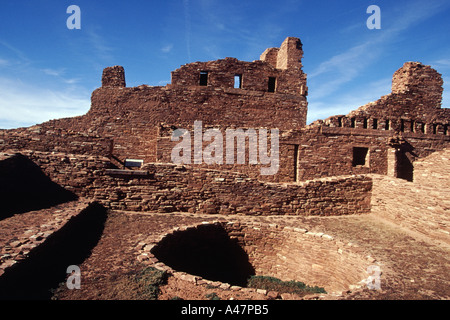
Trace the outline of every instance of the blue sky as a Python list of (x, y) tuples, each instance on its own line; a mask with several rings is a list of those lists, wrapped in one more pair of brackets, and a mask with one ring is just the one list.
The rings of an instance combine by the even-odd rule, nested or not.
[[(257, 60), (267, 47), (278, 47), (287, 36), (299, 37), (303, 43), (304, 54), (303, 65), (308, 77), (309, 97), (308, 122), (337, 114), (344, 114), (390, 92), (392, 74), (407, 61), (419, 61), (436, 69), (442, 74), (445, 81), (443, 107), (450, 107), (450, 0), (383, 1), (379, 0), (313, 1), (291, 0), (265, 1), (171, 0), (167, 1), (121, 0), (104, 1), (70, 0), (0, 0), (0, 128), (12, 128), (31, 125), (52, 119), (80, 115), (89, 111), (91, 91), (100, 86), (102, 69), (108, 66), (121, 65), (125, 67), (127, 86), (148, 85), (164, 85), (170, 82), (170, 72), (189, 62), (214, 60), (229, 57), (247, 61)], [(73, 4), (81, 7), (81, 30), (70, 30), (65, 26), (70, 14), (66, 13), (67, 7)], [(370, 15), (365, 12), (370, 4), (381, 8), (381, 30), (369, 30), (365, 24)]]

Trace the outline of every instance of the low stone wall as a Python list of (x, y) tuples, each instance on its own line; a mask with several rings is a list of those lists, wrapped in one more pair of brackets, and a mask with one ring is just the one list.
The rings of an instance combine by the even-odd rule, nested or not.
[(371, 263), (343, 243), (337, 243), (333, 237), (327, 234), (310, 232), (303, 228), (280, 227), (276, 225), (250, 225), (235, 223), (226, 225), (229, 234), (237, 234), (237, 238), (250, 258), (250, 262), (255, 268), (256, 275), (273, 276), (285, 281), (294, 280), (303, 282), (311, 286), (324, 287), (327, 292), (344, 291), (354, 287), (367, 277), (367, 268)]
[(0, 239), (0, 277), (4, 274), (6, 270), (21, 261), (27, 258), (30, 252), (46, 241), (47, 238), (54, 233), (62, 228), (72, 217), (76, 216), (89, 206), (90, 202), (84, 198), (80, 200), (63, 204), (50, 208), (30, 213), (43, 213), (47, 215), (51, 215), (51, 218), (39, 225), (26, 225), (22, 226), (18, 225), (15, 226), (16, 231), (23, 233), (15, 233), (13, 238), (9, 239)]
[[(113, 167), (109, 159), (101, 156), (94, 156), (53, 152), (43, 152), (24, 150), (16, 151), (25, 156), (39, 166), (43, 172), (54, 182), (79, 196), (84, 197), (89, 195), (90, 187), (95, 180), (101, 179), (104, 175), (107, 168)], [(15, 151), (6, 153), (0, 153), (0, 160), (13, 156)]]
[(43, 152), (60, 152), (76, 154), (96, 155), (109, 156), (112, 151), (112, 140), (108, 138), (73, 132), (69, 130), (58, 128), (57, 121), (50, 121), (42, 125), (38, 125), (27, 128), (22, 128), (11, 130), (0, 130), (0, 151), (15, 150), (33, 150)]
[(283, 215), (320, 215), (325, 216), (370, 213), (371, 178), (364, 176), (345, 176), (313, 180), (295, 184), (274, 184), (251, 179), (247, 175), (226, 171), (219, 171), (192, 167), (178, 166), (170, 164), (149, 164), (143, 171), (129, 170), (114, 170), (108, 159), (96, 156), (72, 155), (28, 151), (22, 153), (38, 165), (50, 179), (79, 196), (93, 199), (112, 209), (136, 211), (208, 213), (213, 214)]
[[(371, 179), (364, 176), (348, 176), (319, 179), (296, 184), (273, 184), (251, 179), (243, 174), (202, 169), (190, 168), (168, 164), (154, 164), (151, 169), (148, 177), (137, 177), (125, 172), (123, 176), (112, 175), (94, 183), (93, 194), (95, 200), (103, 202), (113, 209), (136, 211), (181, 212), (216, 214), (280, 215), (321, 215), (325, 216), (370, 213)], [(94, 186), (99, 183), (103, 185)]]
[(372, 214), (376, 215), (392, 222), (407, 229), (417, 232), (430, 238), (450, 245), (450, 193), (447, 188), (440, 189), (406, 181), (402, 179), (398, 179), (379, 175), (372, 175), (373, 182), (372, 199)]
[(448, 148), (441, 151), (436, 152), (425, 158), (417, 161), (414, 164), (415, 167), (414, 172), (414, 179), (416, 183), (422, 186), (426, 186), (434, 188), (437, 190), (447, 190), (450, 199), (450, 149)]

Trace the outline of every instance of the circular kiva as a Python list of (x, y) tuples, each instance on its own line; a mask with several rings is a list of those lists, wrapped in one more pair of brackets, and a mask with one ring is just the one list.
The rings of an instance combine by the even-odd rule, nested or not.
[(228, 284), (228, 287), (245, 287), (247, 279), (253, 275), (270, 276), (285, 281), (300, 281), (310, 286), (322, 287), (329, 293), (338, 294), (363, 287), (366, 283), (368, 266), (375, 264), (375, 259), (357, 252), (351, 243), (343, 243), (326, 234), (313, 232), (300, 228), (284, 227), (273, 224), (234, 222), (205, 222), (191, 226), (178, 227), (163, 236), (156, 242), (139, 244), (139, 260), (183, 277), (195, 283), (200, 279), (206, 279), (210, 282)]

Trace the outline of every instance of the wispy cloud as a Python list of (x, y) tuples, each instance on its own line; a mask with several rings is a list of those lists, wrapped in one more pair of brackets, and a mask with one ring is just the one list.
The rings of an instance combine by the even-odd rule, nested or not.
[(87, 32), (86, 30), (87, 36), (88, 34), (89, 43), (92, 48), (95, 55), (102, 61), (111, 61), (113, 60), (113, 56), (114, 48), (108, 44), (105, 38), (100, 33), (95, 31), (91, 29), (90, 28)]
[(450, 77), (444, 77), (443, 79), (444, 83), (443, 87), (444, 91), (443, 92), (442, 107), (446, 108), (450, 108)]
[(27, 55), (23, 53), (23, 51), (8, 43), (4, 41), (0, 40), (0, 46), (2, 46), (5, 48), (14, 55), (16, 62), (22, 64), (28, 64), (32, 62), (30, 60), (27, 56)]
[(188, 61), (191, 61), (191, 20), (190, 11), (189, 0), (183, 0), (184, 15), (185, 21), (185, 35), (186, 47), (188, 59)]
[(47, 75), (53, 77), (57, 78), (60, 81), (66, 84), (68, 84), (70, 85), (78, 83), (81, 80), (77, 78), (68, 78), (65, 76), (66, 72), (67, 71), (63, 68), (58, 69), (44, 68), (46, 69), (41, 69), (42, 72)]
[[(448, 7), (449, 3), (445, 1), (426, 2), (420, 1), (415, 1), (408, 4), (406, 8), (398, 8), (395, 14), (382, 12), (382, 29), (372, 32), (369, 37), (363, 38), (367, 33), (360, 36), (363, 39), (345, 51), (333, 56), (320, 64), (308, 74), (310, 93), (309, 99), (312, 119), (314, 116), (315, 108), (321, 108), (320, 114), (324, 114), (322, 100), (335, 95), (338, 91), (342, 89), (343, 85), (355, 80), (368, 70), (370, 66), (377, 62), (387, 47), (393, 43), (404, 31), (432, 17), (442, 11), (444, 7)], [(331, 108), (334, 110), (347, 110), (344, 105), (337, 103)], [(442, 60), (438, 62), (445, 66), (450, 60)], [(361, 93), (352, 92), (361, 98)], [(350, 102), (344, 98), (344, 104)], [(363, 101), (359, 97), (357, 101)]]
[(166, 53), (167, 53), (171, 52), (174, 46), (173, 44), (169, 44), (167, 45), (166, 45), (161, 48), (161, 52)]
[(43, 122), (52, 119), (82, 115), (88, 111), (90, 104), (89, 94), (85, 93), (76, 95), (69, 91), (42, 88), (38, 86), (15, 81), (7, 78), (0, 78), (0, 127), (9, 128), (20, 126), (27, 126)]
[(45, 68), (47, 69), (42, 69), (42, 73), (43, 72), (48, 75), (53, 76), (59, 77), (60, 76), (64, 73), (64, 69), (60, 69), (56, 70), (55, 69)]
[(450, 68), (450, 58), (446, 59), (440, 59), (433, 62), (433, 65), (437, 68)]
[(359, 87), (349, 91), (344, 94), (334, 98), (330, 101), (326, 101), (323, 99), (313, 97), (313, 98), (308, 99), (308, 116), (307, 123), (320, 119), (325, 119), (332, 115), (347, 114), (351, 111), (370, 102), (378, 100), (381, 97), (391, 92), (392, 78), (387, 77), (370, 83), (363, 86), (364, 88)]

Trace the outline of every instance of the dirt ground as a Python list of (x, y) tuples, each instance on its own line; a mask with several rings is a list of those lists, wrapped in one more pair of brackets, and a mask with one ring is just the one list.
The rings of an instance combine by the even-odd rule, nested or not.
[[(335, 217), (308, 217), (286, 216), (253, 217), (237, 216), (198, 216), (187, 214), (167, 214), (124, 212), (113, 211), (109, 214), (102, 237), (90, 256), (80, 267), (82, 271), (82, 285), (80, 290), (67, 290), (62, 288), (58, 295), (59, 299), (91, 300), (100, 299), (131, 299), (124, 289), (130, 274), (144, 267), (136, 260), (136, 247), (139, 242), (150, 237), (157, 237), (180, 225), (188, 225), (215, 220), (240, 220), (267, 223), (304, 228), (318, 232), (323, 232), (343, 241), (353, 242), (364, 256), (371, 255), (382, 265), (381, 290), (370, 290), (366, 288), (358, 291), (345, 293), (339, 297), (322, 297), (322, 299), (407, 300), (450, 299), (449, 248), (401, 228), (372, 215)], [(263, 300), (269, 298), (265, 294), (204, 286), (196, 286), (192, 283), (173, 277), (169, 277), (166, 284), (160, 287), (159, 299), (207, 300), (214, 296), (221, 299), (252, 300)]]

